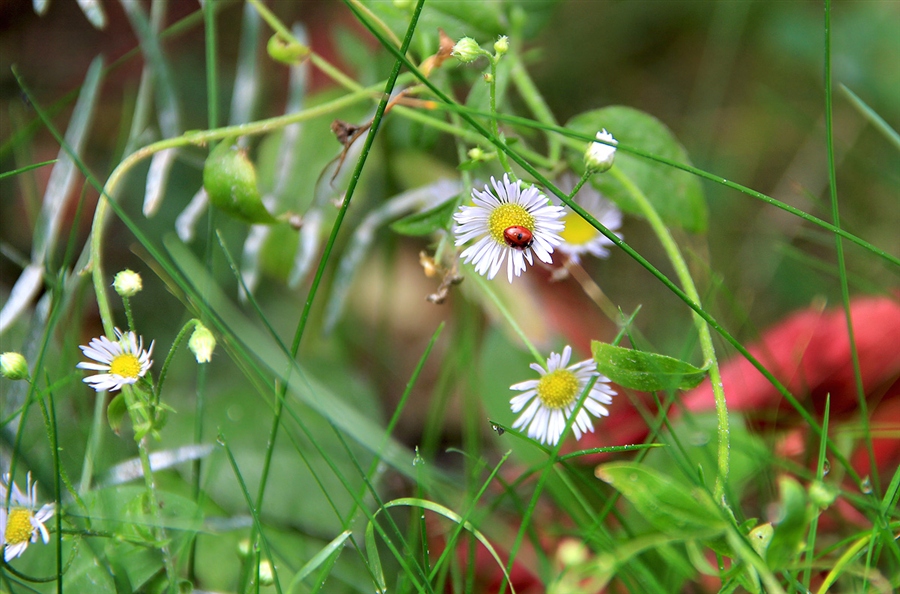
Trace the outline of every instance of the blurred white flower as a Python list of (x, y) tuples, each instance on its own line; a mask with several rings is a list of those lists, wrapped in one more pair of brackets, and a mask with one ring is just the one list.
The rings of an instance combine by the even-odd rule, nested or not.
[[(48, 520), (54, 515), (55, 507), (52, 503), (46, 504), (36, 511), (37, 503), (37, 490), (36, 483), (32, 481), (30, 473), (26, 476), (26, 492), (22, 493), (14, 482), (10, 482), (10, 476), (6, 475), (0, 485), (0, 534), (4, 548), (4, 560), (8, 562), (22, 554), (28, 546), (29, 542), (37, 542), (39, 533), (45, 545), (49, 540), (49, 534), (44, 524)], [(9, 498), (9, 506), (7, 509), (7, 498)]]

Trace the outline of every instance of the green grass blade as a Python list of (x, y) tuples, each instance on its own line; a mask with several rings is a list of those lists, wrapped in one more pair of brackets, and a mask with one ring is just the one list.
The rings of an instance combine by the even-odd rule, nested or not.
[(29, 165), (16, 169), (12, 171), (0, 173), (0, 180), (5, 178), (36, 169), (43, 166), (56, 163), (58, 162), (57, 158), (52, 160), (46, 161)]
[(873, 109), (844, 84), (840, 84), (840, 89), (860, 113), (867, 120), (892, 144), (900, 151), (900, 134), (895, 130)]

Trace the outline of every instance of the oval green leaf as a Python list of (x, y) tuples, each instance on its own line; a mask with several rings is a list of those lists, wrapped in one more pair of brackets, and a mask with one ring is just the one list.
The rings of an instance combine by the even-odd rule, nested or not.
[(672, 478), (639, 464), (627, 462), (618, 462), (599, 465), (595, 470), (596, 476), (616, 489), (632, 504), (644, 519), (658, 530), (674, 537), (683, 539), (708, 538), (723, 532), (727, 525), (707, 494), (699, 490), (692, 491)]
[(213, 205), (235, 219), (252, 224), (274, 224), (278, 222), (268, 211), (263, 204), (257, 181), (256, 169), (244, 151), (228, 139), (221, 142), (211, 153), (205, 163), (203, 173), (203, 185)]
[(456, 200), (447, 200), (447, 201), (429, 210), (412, 214), (396, 221), (390, 225), (391, 230), (402, 235), (413, 236), (424, 236), (445, 228), (455, 208), (456, 204)]
[[(666, 223), (694, 233), (706, 232), (708, 221), (708, 212), (699, 178), (685, 171), (619, 150), (615, 157), (615, 166), (642, 190), (655, 209)], [(648, 114), (626, 106), (611, 106), (575, 115), (565, 127), (592, 137), (603, 128), (612, 133), (619, 143), (684, 164), (690, 164), (688, 154), (665, 124)], [(627, 212), (642, 216), (641, 211), (623, 184), (611, 174), (592, 175), (590, 183)], [(583, 171), (582, 152), (572, 157), (573, 167)]]
[(624, 387), (645, 392), (690, 389), (698, 385), (706, 376), (706, 371), (683, 361), (660, 354), (638, 351), (592, 340), (592, 354), (600, 372), (614, 382)]

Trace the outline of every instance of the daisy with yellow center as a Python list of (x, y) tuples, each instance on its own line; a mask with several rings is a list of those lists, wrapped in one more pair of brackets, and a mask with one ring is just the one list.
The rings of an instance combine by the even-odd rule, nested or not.
[(526, 269), (526, 263), (533, 265), (533, 254), (546, 263), (552, 263), (551, 253), (561, 241), (559, 234), (564, 228), (562, 208), (553, 204), (534, 186), (523, 188), (520, 180), (511, 183), (507, 173), (501, 181), (491, 178), (491, 187), (484, 185), (484, 191), (472, 190), (473, 206), (463, 205), (454, 217), (457, 224), (453, 230), (456, 236), (455, 245), (460, 246), (471, 240), (477, 240), (474, 244), (464, 250), (461, 255), (466, 263), (472, 262), (476, 271), (492, 280), (506, 260), (508, 279), (510, 283)]
[(596, 376), (597, 380), (586, 397), (575, 418), (572, 428), (577, 440), (585, 433), (595, 431), (589, 414), (597, 417), (608, 416), (609, 412), (605, 405), (611, 404), (615, 391), (608, 385), (609, 379), (596, 372), (596, 363), (590, 359), (569, 365), (572, 353), (571, 347), (567, 345), (561, 354), (551, 352), (545, 368), (534, 362), (529, 366), (540, 374), (540, 379), (530, 380), (513, 385), (510, 389), (523, 392), (510, 400), (512, 413), (524, 411), (513, 424), (514, 429), (527, 429), (527, 435), (543, 444), (556, 445), (581, 395), (592, 378)]
[[(607, 247), (612, 245), (612, 241), (600, 232), (578, 214), (566, 207), (564, 216), (565, 228), (561, 234), (562, 242), (557, 248), (575, 263), (579, 263), (582, 255), (589, 254), (599, 258), (607, 258), (610, 253)], [(601, 224), (611, 231), (617, 231), (622, 225), (622, 213), (616, 205), (607, 199), (589, 184), (585, 184), (574, 197), (575, 202), (590, 214)], [(558, 182), (559, 188), (568, 194), (575, 188), (576, 179), (570, 174), (561, 178)]]
[(54, 503), (47, 504), (36, 511), (37, 490), (36, 483), (32, 481), (30, 473), (26, 476), (26, 493), (22, 493), (15, 483), (11, 483), (9, 475), (4, 475), (4, 480), (0, 485), (0, 535), (4, 551), (4, 560), (8, 562), (22, 554), (30, 542), (37, 542), (39, 533), (45, 545), (49, 540), (49, 533), (43, 524), (53, 516), (55, 509)]
[(80, 346), (85, 356), (98, 362), (82, 362), (77, 365), (78, 368), (105, 372), (84, 378), (84, 382), (89, 384), (98, 392), (119, 390), (123, 385), (135, 383), (146, 374), (152, 364), (151, 356), (154, 342), (147, 350), (143, 350), (143, 339), (136, 336), (134, 332), (122, 333), (119, 329), (115, 329), (116, 341), (111, 340), (104, 336), (92, 339), (88, 346)]

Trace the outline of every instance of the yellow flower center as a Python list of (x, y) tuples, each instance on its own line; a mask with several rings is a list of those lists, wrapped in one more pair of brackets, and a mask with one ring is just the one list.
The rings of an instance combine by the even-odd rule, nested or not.
[(31, 523), (32, 514), (30, 510), (25, 508), (12, 508), (9, 512), (5, 534), (5, 540), (8, 545), (16, 545), (27, 541), (32, 535), (33, 531), (33, 527)]
[(138, 378), (141, 370), (140, 360), (133, 354), (129, 353), (125, 353), (115, 357), (110, 365), (110, 373), (124, 377), (134, 379)]
[(565, 242), (571, 245), (584, 245), (596, 238), (599, 233), (592, 225), (575, 212), (569, 212), (564, 216), (565, 229), (559, 234)]
[(490, 215), (488, 223), (491, 236), (500, 244), (505, 244), (504, 232), (507, 228), (515, 226), (523, 227), (534, 233), (535, 226), (535, 219), (524, 207), (518, 204), (509, 203), (505, 203), (494, 208)]
[(537, 393), (542, 402), (547, 408), (556, 409), (561, 409), (575, 402), (578, 395), (578, 381), (574, 373), (566, 369), (558, 369), (543, 376), (539, 381), (537, 388)]

